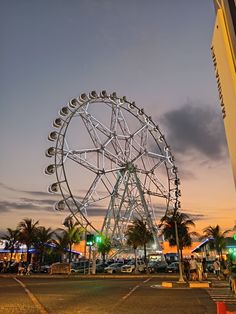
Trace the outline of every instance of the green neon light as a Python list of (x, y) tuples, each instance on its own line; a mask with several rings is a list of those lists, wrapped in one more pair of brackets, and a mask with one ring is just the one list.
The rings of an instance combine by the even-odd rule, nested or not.
[(233, 236), (233, 238), (236, 242), (236, 232)]

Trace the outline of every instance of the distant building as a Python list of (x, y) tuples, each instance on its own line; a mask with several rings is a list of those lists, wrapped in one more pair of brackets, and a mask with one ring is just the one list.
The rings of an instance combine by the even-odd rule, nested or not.
[[(194, 253), (201, 257), (205, 257), (208, 260), (214, 260), (218, 255), (215, 249), (213, 249), (213, 244), (214, 240), (213, 238), (209, 238), (202, 242), (198, 245), (192, 250), (192, 253)], [(229, 257), (236, 262), (236, 235), (234, 236), (226, 237), (225, 240), (225, 247), (222, 252), (225, 259)]]
[[(21, 260), (26, 261), (27, 257), (27, 250), (26, 245), (20, 245), (19, 247), (15, 249), (12, 255), (12, 260), (18, 262)], [(0, 239), (0, 261), (3, 260), (9, 260), (11, 255), (11, 251), (7, 249), (5, 249), (6, 245), (6, 241)], [(82, 255), (82, 253), (78, 250), (77, 249), (81, 247), (74, 247), (74, 245), (72, 251), (71, 249), (72, 256), (72, 260), (78, 260)], [(37, 253), (35, 248), (31, 248), (29, 252), (33, 255)], [(55, 246), (52, 244), (46, 244), (44, 245), (51, 247), (53, 250)], [(65, 258), (66, 260), (66, 256), (69, 251), (70, 250), (65, 250)]]
[[(171, 260), (173, 259), (174, 260), (177, 253), (177, 247), (175, 246), (170, 246), (168, 241), (164, 241), (162, 244), (163, 254)], [(201, 242), (192, 242), (192, 245), (190, 247), (186, 247), (184, 248), (182, 253), (184, 258), (189, 258), (191, 257), (192, 251), (196, 246), (200, 245)]]

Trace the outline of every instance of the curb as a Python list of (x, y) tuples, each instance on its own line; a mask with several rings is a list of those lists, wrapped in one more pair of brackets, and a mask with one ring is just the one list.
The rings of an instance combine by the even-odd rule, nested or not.
[(166, 288), (210, 288), (211, 286), (211, 282), (178, 282), (174, 281), (176, 282), (171, 281), (173, 282), (164, 281), (161, 285)]
[(117, 274), (113, 275), (109, 274), (104, 275), (104, 274), (94, 274), (89, 275), (79, 274), (72, 274), (68, 275), (62, 274), (55, 275), (43, 274), (20, 275), (14, 274), (0, 274), (0, 278), (35, 278), (40, 279), (38, 278), (44, 279), (42, 278), (49, 279), (53, 278), (68, 279), (79, 279), (77, 280), (86, 279), (135, 279), (156, 278), (160, 278), (175, 279), (175, 277), (173, 276), (158, 275), (144, 274), (136, 275), (138, 274), (123, 275)]

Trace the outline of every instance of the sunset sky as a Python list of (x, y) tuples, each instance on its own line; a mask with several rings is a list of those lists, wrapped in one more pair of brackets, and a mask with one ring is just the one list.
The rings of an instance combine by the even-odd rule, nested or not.
[[(81, 92), (105, 89), (109, 92), (116, 91), (119, 96), (125, 95), (132, 100), (159, 124), (175, 157), (181, 181), (181, 198), (182, 210), (195, 220), (196, 230), (201, 231), (206, 226), (219, 224), (224, 229), (232, 228), (236, 219), (236, 195), (224, 131), (210, 50), (215, 14), (212, 0), (164, 0), (131, 0), (127, 1), (103, 0), (40, 0), (10, 0), (2, 2), (0, 14), (1, 55), (0, 96), (1, 101), (0, 114), (0, 233), (8, 227), (15, 228), (19, 221), (27, 216), (40, 221), (41, 225), (59, 228), (67, 213), (58, 213), (54, 211), (53, 204), (60, 199), (60, 195), (54, 196), (47, 193), (47, 186), (53, 181), (44, 174), (44, 168), (50, 163), (45, 156), (45, 151), (50, 145), (46, 136), (53, 130), (52, 122), (58, 115), (58, 110), (72, 98), (78, 97)], [(101, 221), (104, 211), (96, 219)]]

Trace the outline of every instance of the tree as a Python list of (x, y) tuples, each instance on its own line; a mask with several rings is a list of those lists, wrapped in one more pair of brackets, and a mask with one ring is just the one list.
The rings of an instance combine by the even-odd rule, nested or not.
[(6, 241), (5, 245), (5, 249), (8, 250), (10, 250), (10, 260), (12, 260), (12, 256), (15, 251), (15, 250), (19, 249), (20, 244), (19, 239), (19, 229), (15, 229), (7, 228), (7, 233), (2, 236), (2, 239)]
[(106, 256), (110, 252), (111, 248), (111, 242), (109, 238), (105, 236), (102, 235), (101, 238), (101, 242), (97, 243), (97, 248), (99, 253), (101, 253), (103, 261), (103, 264), (105, 264)]
[(182, 259), (182, 252), (184, 247), (190, 247), (192, 243), (192, 237), (194, 236), (198, 236), (198, 233), (191, 231), (190, 230), (191, 227), (195, 227), (195, 225), (193, 221), (188, 215), (183, 213), (178, 212), (174, 214), (176, 215), (170, 215), (172, 216), (165, 215), (161, 220), (159, 226), (161, 229), (161, 235), (163, 235), (165, 239), (169, 241), (170, 246), (176, 246), (176, 241), (175, 220), (176, 222), (178, 231), (179, 241), (179, 248), (181, 256), (181, 261)]
[(137, 270), (137, 249), (140, 244), (140, 235), (134, 225), (132, 224), (133, 225), (129, 225), (127, 229), (126, 234), (125, 234), (127, 238), (127, 245), (133, 248), (135, 257), (135, 262), (136, 268)]
[(218, 225), (214, 226), (216, 227), (210, 226), (209, 226), (203, 229), (204, 235), (202, 238), (213, 238), (213, 247), (221, 257), (222, 259), (222, 251), (225, 246), (225, 235), (231, 230), (227, 230), (223, 232), (222, 233), (220, 226)]
[(26, 218), (19, 223), (18, 227), (20, 232), (19, 235), (20, 242), (21, 242), (26, 245), (27, 249), (27, 262), (30, 263), (31, 261), (31, 255), (30, 250), (36, 242), (37, 226), (39, 222), (40, 221), (36, 221), (35, 224), (32, 219)]
[(66, 218), (64, 222), (64, 227), (65, 225), (66, 229), (57, 229), (60, 230), (62, 233), (63, 231), (63, 235), (65, 242), (67, 239), (67, 247), (65, 247), (69, 249), (69, 263), (71, 263), (71, 252), (73, 244), (76, 244), (80, 242), (82, 229), (80, 228), (78, 223), (73, 221), (73, 218), (69, 216), (69, 217)]
[(66, 233), (65, 230), (60, 230), (60, 231), (59, 235), (58, 233), (55, 234), (56, 238), (53, 242), (55, 245), (55, 250), (59, 255), (59, 262), (61, 263), (63, 261), (62, 257), (65, 252), (67, 248), (69, 243), (68, 242), (68, 238)]
[(44, 261), (45, 255), (49, 250), (47, 244), (49, 244), (53, 242), (53, 240), (52, 238), (54, 234), (54, 231), (50, 228), (46, 228), (42, 226), (39, 226), (36, 231), (36, 238), (35, 247), (37, 251), (39, 254), (39, 260), (40, 268)]
[(133, 248), (134, 249), (136, 265), (137, 268), (137, 256), (136, 251), (139, 246), (143, 246), (144, 252), (144, 259), (145, 263), (147, 262), (146, 253), (146, 247), (149, 242), (153, 241), (153, 236), (152, 232), (148, 229), (147, 224), (146, 222), (141, 219), (135, 219), (132, 225), (128, 226), (127, 233), (126, 231), (127, 240), (127, 244)]

